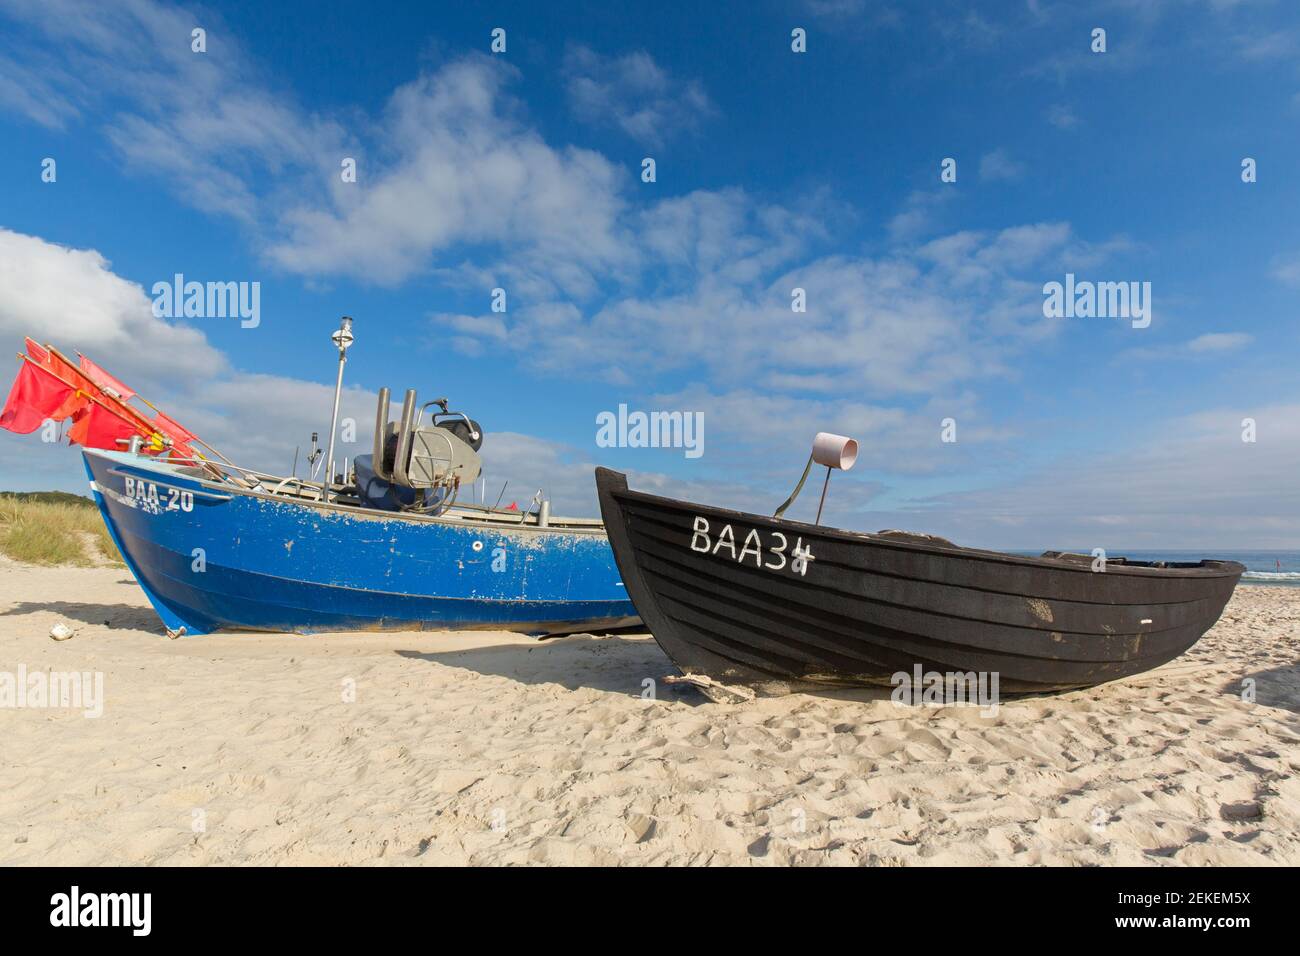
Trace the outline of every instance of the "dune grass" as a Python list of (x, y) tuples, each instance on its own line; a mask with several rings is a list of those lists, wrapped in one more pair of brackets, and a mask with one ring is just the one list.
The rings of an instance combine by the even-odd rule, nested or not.
[(106, 563), (121, 564), (121, 557), (109, 536), (97, 509), (92, 501), (68, 495), (46, 498), (42, 496), (0, 493), (0, 551), (13, 560), (40, 565), (72, 565), (83, 566)]

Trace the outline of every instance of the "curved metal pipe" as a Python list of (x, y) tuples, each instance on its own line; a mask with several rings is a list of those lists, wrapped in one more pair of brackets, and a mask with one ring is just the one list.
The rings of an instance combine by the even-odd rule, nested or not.
[(418, 426), (422, 425), (424, 412), (430, 407), (436, 405), (445, 407), (445, 400), (434, 400), (423, 404), (420, 408), (416, 423)]
[(415, 418), (417, 411), (416, 405), (417, 399), (415, 389), (408, 389), (405, 394), (399, 429), (393, 476), (395, 482), (405, 487), (410, 487), (410, 480), (408, 472), (408, 464), (411, 451)]
[(477, 441), (481, 436), (479, 431), (474, 427), (474, 423), (469, 419), (468, 415), (462, 412), (448, 412), (448, 416), (459, 416), (465, 423), (468, 429), (470, 435), (471, 441)]
[[(464, 421), (470, 434), (471, 441), (476, 441), (481, 437), (479, 431), (475, 428), (473, 423), (466, 413), (446, 410), (446, 399), (426, 402), (421, 408), (417, 421), (417, 425), (422, 424), (423, 414), (430, 406), (438, 405), (444, 408), (442, 414), (451, 417), (458, 417)], [(432, 417), (431, 422), (437, 424)]]
[(372, 469), (377, 477), (387, 482), (391, 482), (391, 474), (385, 471), (383, 462), (384, 456), (385, 435), (389, 419), (390, 403), (390, 389), (385, 387), (380, 389), (377, 406), (376, 419), (373, 446), (373, 454)]

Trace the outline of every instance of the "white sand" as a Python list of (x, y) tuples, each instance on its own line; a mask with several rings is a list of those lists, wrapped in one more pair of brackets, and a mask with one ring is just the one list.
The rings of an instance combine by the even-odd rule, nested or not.
[[(0, 565), (0, 671), (102, 671), (104, 716), (87, 720), (78, 710), (0, 709), (0, 864), (712, 863), (803, 864), (1300, 864), (1300, 589), (1241, 587), (1222, 620), (1188, 655), (1149, 676), (1059, 697), (1006, 702), (992, 719), (969, 708), (900, 708), (888, 701), (799, 695), (724, 706), (659, 684), (659, 702), (641, 699), (642, 681), (672, 673), (668, 661), (649, 637), (573, 638), (543, 642), (506, 634), (236, 635), (168, 640), (127, 572), (108, 569), (41, 569)], [(78, 628), (72, 640), (56, 644), (47, 633), (61, 619)], [(1256, 679), (1256, 703), (1240, 699), (1246, 677)], [(342, 699), (347, 680), (356, 681), (355, 703)]]

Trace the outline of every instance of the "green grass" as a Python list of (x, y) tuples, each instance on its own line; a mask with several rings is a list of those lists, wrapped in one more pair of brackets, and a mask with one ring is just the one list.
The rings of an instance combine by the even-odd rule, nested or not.
[(98, 510), (95, 502), (89, 497), (61, 491), (35, 492), (6, 492), (0, 491), (0, 502), (15, 500), (22, 502), (30, 502), (60, 504), (66, 504), (77, 507)]
[(118, 564), (123, 563), (92, 500), (61, 492), (0, 493), (0, 551), (13, 560), (40, 565), (91, 565), (106, 560)]
[(113, 541), (103, 520), (96, 507), (96, 519), (91, 533), (93, 537), (93, 545), (98, 551), (101, 557), (110, 561), (117, 565), (126, 566), (121, 554)]

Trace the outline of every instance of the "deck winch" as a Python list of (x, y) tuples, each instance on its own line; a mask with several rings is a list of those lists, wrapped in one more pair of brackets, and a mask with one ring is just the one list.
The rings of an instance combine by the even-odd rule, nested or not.
[[(481, 461), (478, 452), (483, 440), (482, 426), (462, 412), (449, 410), (447, 398), (440, 398), (418, 407), (416, 389), (407, 389), (399, 421), (390, 421), (390, 390), (384, 387), (380, 391), (377, 405), (373, 456), (360, 456), (356, 461), (358, 494), (369, 506), (395, 510), (408, 510), (436, 513), (443, 511), (455, 500), (461, 486), (475, 481), (481, 473)], [(435, 409), (426, 426), (423, 415), (431, 408)]]

